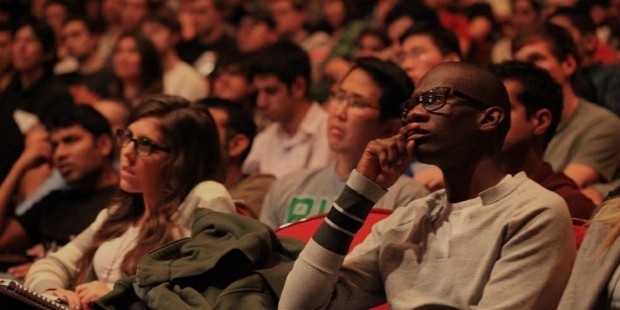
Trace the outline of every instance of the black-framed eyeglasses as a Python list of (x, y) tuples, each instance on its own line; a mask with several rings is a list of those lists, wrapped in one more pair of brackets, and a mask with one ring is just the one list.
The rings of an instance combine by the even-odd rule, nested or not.
[(461, 92), (450, 87), (435, 87), (425, 92), (418, 96), (410, 98), (401, 105), (401, 120), (406, 123), (408, 112), (420, 103), (424, 109), (430, 112), (438, 110), (446, 104), (449, 96), (455, 96), (465, 100), (465, 101), (460, 104), (468, 104), (480, 109), (484, 109), (486, 106), (479, 100)]
[(132, 132), (127, 129), (118, 129), (115, 136), (116, 140), (116, 144), (121, 148), (128, 146), (129, 142), (133, 142), (135, 151), (141, 156), (147, 156), (151, 155), (155, 151), (170, 152), (170, 148), (160, 146), (154, 143), (150, 140), (146, 138), (133, 138)]
[(348, 94), (344, 91), (340, 90), (339, 91), (335, 91), (330, 94), (330, 101), (340, 103), (346, 102), (348, 108), (354, 108), (361, 109), (366, 108), (375, 109), (379, 109), (379, 107), (368, 103), (365, 99), (358, 95), (352, 94)]

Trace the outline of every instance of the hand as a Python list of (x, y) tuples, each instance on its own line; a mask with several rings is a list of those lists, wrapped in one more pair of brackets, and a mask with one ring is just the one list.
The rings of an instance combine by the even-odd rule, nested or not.
[(61, 289), (55, 289), (53, 290), (49, 290), (45, 292), (44, 291), (44, 295), (49, 295), (58, 297), (59, 299), (65, 303), (66, 303), (70, 310), (71, 309), (81, 309), (80, 302), (80, 300), (78, 296), (75, 292), (69, 290)]
[(8, 268), (7, 271), (12, 277), (19, 279), (24, 279), (33, 263), (29, 262), (27, 263), (26, 263)]
[(41, 125), (35, 125), (32, 129), (27, 132), (25, 137), (24, 150), (18, 160), (26, 168), (31, 168), (50, 161), (52, 153), (52, 148), (47, 131)]
[(377, 139), (369, 142), (358, 164), (357, 168), (358, 172), (378, 185), (385, 189), (389, 188), (403, 173), (411, 160), (415, 143), (413, 139), (409, 138), (403, 133), (399, 133), (387, 139)]
[(69, 88), (69, 91), (75, 103), (79, 105), (82, 104), (88, 105), (92, 105), (101, 100), (98, 95), (87, 87), (83, 85), (74, 85)]
[(79, 297), (81, 304), (82, 309), (91, 309), (90, 305), (94, 301), (99, 298), (111, 291), (106, 284), (100, 281), (92, 281), (94, 282), (85, 283), (80, 285), (76, 287), (76, 292)]

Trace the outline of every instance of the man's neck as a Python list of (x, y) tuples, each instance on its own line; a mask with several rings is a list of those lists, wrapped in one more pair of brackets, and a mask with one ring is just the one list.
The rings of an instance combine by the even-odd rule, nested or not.
[(338, 176), (344, 179), (348, 178), (352, 170), (356, 168), (359, 161), (361, 157), (361, 154), (354, 154), (356, 155), (351, 154), (337, 153), (336, 158), (335, 171)]
[(530, 147), (523, 151), (511, 150), (503, 154), (502, 159), (504, 166), (505, 172), (513, 174), (523, 171), (532, 179), (536, 180), (535, 176), (541, 171), (544, 165), (542, 148)]
[(224, 28), (220, 25), (216, 26), (215, 25), (213, 29), (207, 33), (202, 34), (198, 36), (198, 41), (202, 44), (212, 44), (218, 41), (224, 34)]
[(478, 161), (475, 165), (455, 167), (448, 169), (442, 169), (448, 201), (454, 203), (463, 201), (477, 197), (481, 192), (490, 188), (498, 184), (506, 175), (502, 168), (498, 159), (493, 157), (486, 157)]
[(569, 119), (573, 114), (576, 110), (580, 104), (580, 99), (575, 92), (572, 86), (570, 84), (562, 86), (562, 91), (564, 99), (563, 100), (563, 108), (560, 123), (563, 123)]
[(164, 72), (169, 72), (173, 67), (179, 63), (179, 58), (175, 50), (173, 49), (169, 49), (171, 50), (166, 51), (163, 56), (162, 59), (162, 68)]
[(95, 49), (91, 54), (84, 59), (80, 61), (79, 65), (78, 72), (83, 75), (88, 75), (96, 72), (102, 69), (104, 64), (103, 60)]
[(87, 176), (84, 176), (80, 181), (76, 183), (79, 187), (89, 189), (101, 189), (112, 186), (117, 185), (119, 181), (119, 177), (118, 172), (114, 169), (111, 164), (107, 164), (99, 170), (93, 172)]
[(308, 113), (313, 103), (305, 99), (299, 99), (299, 102), (293, 103), (297, 105), (297, 110), (294, 114), (292, 118), (284, 122), (281, 122), (281, 124), (286, 133), (291, 137), (295, 135), (298, 131), (301, 124)]
[(19, 72), (19, 76), (22, 88), (22, 89), (26, 89), (32, 86), (33, 85), (42, 78), (45, 73), (45, 69), (41, 68), (37, 68), (29, 71), (25, 71)]

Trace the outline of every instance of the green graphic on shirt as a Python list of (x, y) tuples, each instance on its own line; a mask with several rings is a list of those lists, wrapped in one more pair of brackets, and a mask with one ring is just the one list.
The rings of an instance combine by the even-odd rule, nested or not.
[(287, 222), (291, 222), (296, 221), (307, 218), (314, 215), (322, 214), (327, 212), (329, 208), (331, 203), (328, 199), (322, 198), (303, 196), (294, 196), (291, 200), (287, 211), (286, 220)]

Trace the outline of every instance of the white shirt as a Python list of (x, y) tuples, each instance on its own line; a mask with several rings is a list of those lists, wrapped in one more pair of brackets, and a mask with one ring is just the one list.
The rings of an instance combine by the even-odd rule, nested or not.
[(135, 246), (139, 231), (139, 227), (135, 226), (130, 226), (124, 234), (117, 238), (104, 242), (96, 251), (93, 257), (93, 266), (98, 279), (106, 284), (111, 289), (116, 281), (122, 278), (121, 264), (126, 254)]
[(174, 67), (164, 73), (163, 81), (164, 91), (165, 94), (181, 96), (191, 101), (201, 99), (207, 96), (206, 79), (202, 76), (192, 67), (188, 64), (180, 60)]
[(334, 156), (328, 146), (327, 135), (327, 112), (314, 102), (303, 119), (297, 132), (293, 136), (289, 136), (279, 123), (272, 123), (256, 136), (253, 146), (243, 166), (243, 172), (247, 174), (262, 173), (271, 174), (278, 178), (286, 174), (306, 168), (316, 168), (326, 166)]

